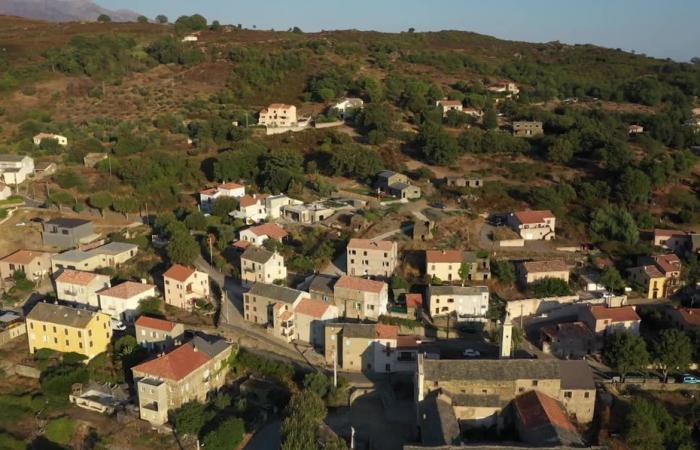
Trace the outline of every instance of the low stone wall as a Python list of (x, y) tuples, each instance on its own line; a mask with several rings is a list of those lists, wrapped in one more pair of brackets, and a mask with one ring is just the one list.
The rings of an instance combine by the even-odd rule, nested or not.
[(12, 375), (12, 374), (28, 378), (35, 379), (40, 379), (41, 375), (41, 371), (34, 367), (19, 364), (15, 364), (7, 368), (8, 375)]
[(497, 241), (500, 248), (505, 248), (524, 247), (525, 243), (524, 239), (510, 239), (506, 240), (501, 240)]
[(274, 135), (283, 134), (289, 132), (299, 132), (305, 130), (310, 127), (307, 125), (305, 126), (286, 127), (272, 128), (266, 128), (266, 135)]
[(344, 125), (344, 121), (335, 121), (333, 122), (315, 123), (313, 128), (320, 129), (338, 127)]
[(614, 383), (616, 387), (621, 390), (634, 390), (657, 391), (681, 391), (685, 390), (692, 391), (700, 391), (700, 384), (670, 383), (665, 383), (658, 381), (651, 381), (642, 382), (636, 382)]

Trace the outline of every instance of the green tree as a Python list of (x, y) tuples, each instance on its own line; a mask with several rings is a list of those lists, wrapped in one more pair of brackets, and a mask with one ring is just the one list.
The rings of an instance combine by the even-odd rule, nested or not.
[(179, 231), (170, 235), (166, 250), (169, 260), (173, 263), (189, 266), (193, 264), (194, 260), (200, 255), (200, 248), (194, 237), (185, 229), (184, 231)]
[(642, 450), (655, 450), (659, 449), (678, 450), (690, 450), (696, 448), (693, 442), (690, 427), (681, 419), (675, 419), (663, 405), (663, 403), (656, 401), (651, 401), (641, 397), (635, 397), (632, 402), (630, 410), (625, 419), (624, 435), (627, 445), (631, 448)]
[(551, 161), (563, 163), (569, 162), (574, 155), (575, 149), (575, 143), (573, 142), (565, 136), (554, 138), (554, 141), (547, 147), (547, 159)]
[(54, 179), (61, 188), (66, 189), (76, 188), (80, 190), (85, 187), (85, 179), (80, 175), (74, 171), (70, 169), (59, 170), (54, 176)]
[(619, 292), (623, 290), (625, 286), (625, 282), (619, 272), (616, 268), (612, 266), (607, 266), (603, 271), (600, 278), (601, 282), (605, 288), (612, 292)]
[(162, 306), (162, 302), (157, 296), (152, 298), (144, 299), (139, 301), (138, 311), (139, 315), (144, 315), (158, 317), (163, 317)]
[(189, 401), (173, 412), (175, 429), (179, 435), (186, 435), (197, 436), (206, 423), (212, 418), (213, 414), (207, 411), (205, 405), (196, 401)]
[(324, 399), (332, 387), (332, 383), (329, 377), (320, 371), (314, 371), (305, 375), (304, 380), (304, 388), (309, 391), (313, 392)]
[(207, 227), (207, 222), (206, 218), (203, 213), (199, 211), (195, 211), (189, 214), (188, 214), (184, 221), (185, 224), (189, 230), (205, 231)]
[(160, 14), (162, 15), (157, 15), (155, 19), (157, 23), (162, 24), (167, 24), (168, 22), (168, 17), (164, 15)]
[(651, 192), (651, 181), (647, 175), (640, 170), (628, 168), (624, 171), (617, 184), (617, 196), (619, 201), (623, 204), (646, 204)]
[(391, 277), (390, 285), (392, 290), (400, 289), (407, 290), (410, 288), (410, 283), (403, 277), (399, 275), (395, 275)]
[(111, 207), (113, 203), (113, 199), (111, 194), (106, 191), (100, 191), (90, 196), (88, 200), (91, 206), (98, 209), (103, 217), (105, 210)]
[(73, 195), (66, 191), (60, 190), (52, 192), (49, 196), (49, 201), (54, 204), (58, 206), (60, 212), (61, 210), (62, 206), (68, 206), (74, 204), (75, 202)]
[(684, 371), (689, 367), (693, 360), (693, 349), (691, 341), (685, 333), (676, 329), (666, 329), (661, 332), (659, 337), (653, 341), (652, 348), (653, 361), (662, 372), (665, 382), (668, 378), (668, 374), (670, 370)]
[(489, 108), (484, 112), (483, 119), (483, 123), (484, 127), (488, 130), (494, 130), (498, 128), (498, 117), (496, 112), (493, 108)]
[(287, 416), (284, 420), (282, 426), (282, 443), (281, 450), (311, 450), (317, 448), (316, 444), (317, 440), (316, 435), (317, 430), (322, 420), (326, 417), (327, 411), (324, 402), (317, 394), (311, 391), (306, 391), (294, 395), (287, 406)]
[(141, 15), (137, 18), (137, 22), (140, 23), (148, 23), (149, 21), (149, 19), (145, 16)]
[(212, 212), (214, 216), (225, 218), (228, 217), (229, 213), (237, 209), (238, 209), (239, 203), (237, 199), (232, 197), (221, 197), (216, 199), (213, 205)]
[(562, 296), (571, 295), (572, 292), (567, 282), (561, 279), (553, 278), (544, 278), (531, 285), (534, 295), (539, 298), (555, 297)]
[(139, 211), (139, 206), (138, 202), (136, 198), (132, 196), (122, 196), (114, 199), (113, 206), (114, 210), (120, 213), (124, 214), (125, 218), (129, 221), (129, 214)]
[(100, 14), (97, 19), (98, 22), (105, 23), (111, 22), (112, 20), (110, 16), (105, 14)]
[(448, 165), (455, 162), (460, 153), (460, 149), (455, 138), (450, 134), (439, 124), (428, 122), (422, 125), (415, 143), (421, 150), (421, 152), (426, 161), (433, 164)]
[(209, 450), (228, 450), (235, 449), (242, 442), (245, 432), (245, 426), (243, 420), (239, 418), (228, 418), (211, 431), (206, 434), (203, 440), (203, 448)]
[(466, 281), (467, 279), (468, 281), (472, 268), (472, 264), (464, 261), (460, 264), (460, 267), (458, 271), (458, 274), (462, 282), (462, 286), (464, 286)]
[(603, 358), (604, 362), (618, 372), (624, 380), (625, 376), (630, 372), (642, 369), (648, 365), (650, 358), (644, 340), (639, 336), (627, 331), (618, 331), (608, 336), (606, 340), (603, 352)]
[(506, 285), (512, 285), (516, 282), (516, 277), (515, 268), (512, 262), (507, 260), (498, 260), (493, 263), (492, 269), (495, 277), (499, 279), (500, 282)]
[(210, 30), (216, 32), (221, 30), (221, 25), (219, 21), (218, 20), (214, 20), (211, 25), (210, 28)]

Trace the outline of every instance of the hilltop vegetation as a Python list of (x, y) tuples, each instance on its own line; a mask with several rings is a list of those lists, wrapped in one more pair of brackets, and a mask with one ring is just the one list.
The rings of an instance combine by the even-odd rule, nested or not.
[[(88, 194), (108, 190), (122, 211), (127, 197), (138, 206), (165, 211), (194, 204), (189, 194), (208, 182), (243, 179), (265, 192), (291, 191), (300, 196), (322, 195), (328, 184), (325, 178), (339, 176), (365, 182), (380, 168), (404, 170), (411, 161), (459, 172), (468, 172), (462, 161), (476, 157), (486, 168), (489, 209), (512, 205), (551, 209), (563, 218), (563, 235), (603, 242), (612, 248), (636, 246), (640, 230), (662, 223), (683, 228), (699, 221), (700, 205), (697, 194), (696, 159), (688, 148), (700, 143), (700, 135), (686, 125), (700, 90), (700, 65), (662, 60), (588, 45), (528, 44), (457, 31), (392, 34), (352, 31), (305, 34), (300, 30), (260, 31), (210, 24), (202, 16), (180, 17), (173, 25), (141, 23), (55, 24), (0, 18), (8, 50), (0, 57), (0, 89), (3, 100), (0, 122), (1, 150), (57, 160), (66, 166), (53, 179), (70, 197), (63, 203), (89, 203)], [(265, 137), (252, 127), (258, 109), (272, 102), (294, 103), (305, 113), (319, 114), (334, 100), (349, 95), (363, 98), (367, 106), (348, 123), (358, 135), (316, 130), (294, 135)], [(443, 118), (434, 103), (443, 98), (461, 100), (465, 106), (485, 110), (482, 122), (455, 113)], [(529, 139), (516, 138), (506, 131), (511, 120), (542, 120), (547, 136)], [(36, 149), (29, 138), (39, 131), (65, 133), (72, 143), (66, 151), (48, 144)], [(513, 100), (487, 90), (491, 83), (504, 78), (517, 82), (522, 92)], [(85, 154), (97, 151), (110, 152), (111, 158), (90, 171), (78, 166)], [(629, 124), (643, 125), (644, 135), (628, 136)], [(198, 42), (182, 42), (183, 35), (197, 31)]]

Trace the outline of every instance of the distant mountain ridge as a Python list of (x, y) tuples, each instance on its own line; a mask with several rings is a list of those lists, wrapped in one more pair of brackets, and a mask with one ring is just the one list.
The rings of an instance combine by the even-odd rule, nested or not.
[(135, 21), (139, 14), (129, 10), (121, 10), (115, 11), (109, 10), (89, 0), (0, 0), (0, 14), (11, 15), (33, 19), (43, 20), (55, 22), (62, 22), (88, 20), (96, 20), (99, 15), (105, 14), (111, 17), (112, 21), (119, 22)]

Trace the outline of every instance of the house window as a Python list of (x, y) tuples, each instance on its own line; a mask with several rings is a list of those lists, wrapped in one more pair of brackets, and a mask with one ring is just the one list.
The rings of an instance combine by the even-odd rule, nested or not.
[(533, 380), (532, 382), (532, 386), (534, 387), (538, 386), (538, 380)]
[(590, 397), (590, 393), (589, 392), (585, 392), (584, 394), (584, 398), (588, 399)]
[(572, 393), (571, 391), (568, 391), (564, 392), (564, 398), (569, 399), (573, 398), (572, 397)]

